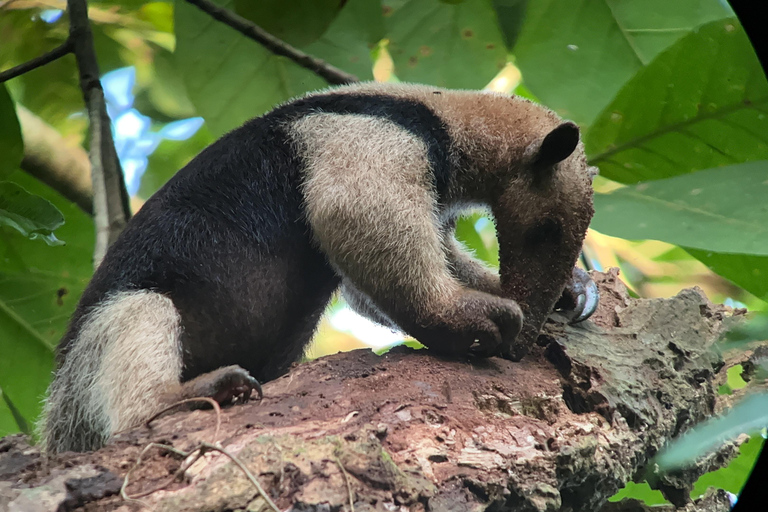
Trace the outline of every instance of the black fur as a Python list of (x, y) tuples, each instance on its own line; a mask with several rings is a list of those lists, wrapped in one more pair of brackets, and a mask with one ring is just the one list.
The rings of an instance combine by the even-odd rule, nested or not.
[(290, 121), (312, 112), (367, 115), (386, 118), (421, 138), (427, 145), (437, 196), (447, 190), (455, 166), (449, 161), (450, 141), (445, 125), (433, 112), (418, 102), (379, 95), (344, 94), (313, 96), (291, 102), (243, 125), (211, 145), (182, 169), (143, 206), (107, 254), (82, 297), (68, 331), (59, 347), (59, 359), (63, 358), (81, 326), (87, 312), (112, 292), (147, 288), (170, 296), (182, 316), (184, 359), (183, 381), (226, 365), (239, 364), (261, 381), (275, 378), (300, 356), (339, 280), (323, 256), (312, 244), (310, 230), (305, 220), (300, 186), (302, 163), (285, 127)]

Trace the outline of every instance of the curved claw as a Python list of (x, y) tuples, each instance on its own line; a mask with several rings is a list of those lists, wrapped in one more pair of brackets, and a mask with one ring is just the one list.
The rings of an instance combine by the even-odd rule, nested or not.
[(577, 305), (581, 306), (580, 313), (570, 321), (571, 325), (587, 319), (596, 311), (599, 303), (599, 291), (595, 282), (590, 279), (590, 280), (585, 287), (584, 292), (580, 294), (577, 300)]
[(578, 268), (574, 268), (571, 283), (570, 281), (566, 287), (561, 298), (556, 305), (556, 309), (558, 310), (568, 318), (571, 325), (585, 320), (591, 316), (595, 311), (599, 303), (599, 291), (597, 286), (586, 271)]

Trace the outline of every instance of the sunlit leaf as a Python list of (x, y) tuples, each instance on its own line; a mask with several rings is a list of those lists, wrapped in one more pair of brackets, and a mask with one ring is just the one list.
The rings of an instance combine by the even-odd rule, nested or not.
[(698, 25), (732, 15), (730, 10), (724, 3), (713, 0), (648, 0), (631, 2), (619, 0), (538, 0), (529, 2), (524, 25), (513, 51), (526, 83), (532, 92), (546, 104), (565, 117), (573, 120), (584, 126), (589, 125), (630, 78), (660, 52)]
[(709, 168), (753, 160), (768, 159), (768, 83), (746, 35), (735, 18), (710, 23), (682, 39), (659, 56), (631, 80), (595, 121), (586, 134), (585, 145), (591, 163), (598, 165), (602, 176), (625, 183), (652, 180)]

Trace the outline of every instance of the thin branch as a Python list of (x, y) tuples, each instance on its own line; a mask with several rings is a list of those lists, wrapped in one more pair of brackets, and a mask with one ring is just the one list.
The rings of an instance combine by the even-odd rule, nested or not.
[(249, 38), (259, 43), (273, 53), (290, 59), (300, 66), (317, 74), (331, 84), (340, 85), (359, 82), (357, 77), (331, 65), (324, 61), (307, 54), (295, 48), (265, 31), (253, 23), (228, 10), (217, 5), (208, 0), (186, 0), (190, 4), (194, 5), (215, 19), (229, 26)]
[(98, 266), (106, 253), (107, 249), (117, 238), (124, 228), (130, 216), (129, 198), (125, 186), (121, 167), (117, 155), (112, 136), (110, 119), (107, 113), (104, 94), (99, 78), (99, 71), (88, 14), (86, 0), (67, 0), (70, 23), (70, 32), (69, 39), (72, 43), (79, 73), (80, 85), (88, 113), (90, 125), (90, 154), (94, 199), (93, 206), (96, 231), (96, 244), (94, 254), (94, 265)]
[(40, 67), (56, 60), (72, 52), (73, 48), (69, 38), (62, 43), (62, 44), (50, 51), (33, 59), (14, 67), (0, 73), (0, 83), (4, 82)]

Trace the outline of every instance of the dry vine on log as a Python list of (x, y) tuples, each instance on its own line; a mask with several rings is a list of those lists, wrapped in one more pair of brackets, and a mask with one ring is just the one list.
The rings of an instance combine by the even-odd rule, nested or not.
[[(264, 386), (265, 400), (222, 410), (218, 441), (236, 461), (214, 450), (205, 450), (177, 481), (140, 499), (144, 505), (158, 511), (269, 510), (268, 505), (238, 463), (251, 473), (280, 510), (596, 511), (610, 512), (644, 510), (643, 505), (629, 501), (606, 505), (606, 500), (631, 479), (641, 478), (649, 460), (665, 442), (713, 414), (717, 404), (716, 383), (724, 364), (711, 346), (742, 312), (711, 304), (698, 289), (685, 290), (671, 299), (629, 299), (615, 272), (595, 275), (604, 300), (592, 320), (573, 327), (552, 316), (534, 351), (519, 364), (500, 359), (447, 360), (401, 346), (380, 357), (367, 350), (347, 352), (297, 365), (290, 373)], [(90, 454), (63, 454), (47, 462), (20, 437), (6, 439), (0, 457), (0, 506), (34, 506), (23, 510), (74, 510), (131, 510), (140, 506), (123, 501), (118, 493), (131, 469), (126, 494), (139, 495), (164, 483), (186, 462), (180, 456), (213, 442), (217, 416), (211, 409), (168, 414), (145, 427), (122, 433), (103, 449)], [(711, 492), (696, 503), (687, 503), (691, 486), (699, 475), (726, 463), (734, 451), (732, 444), (697, 465), (660, 481), (661, 491), (682, 510), (727, 511), (724, 493)], [(150, 442), (173, 446), (175, 452), (153, 447), (133, 469), (138, 456)]]

